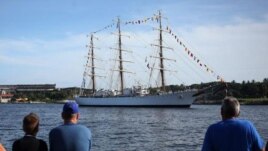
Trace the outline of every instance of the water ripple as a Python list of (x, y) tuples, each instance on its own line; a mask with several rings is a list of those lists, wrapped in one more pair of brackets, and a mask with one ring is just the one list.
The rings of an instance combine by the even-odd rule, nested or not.
[[(80, 107), (81, 115), (80, 124), (85, 125), (91, 129), (93, 139), (92, 150), (109, 151), (116, 151), (120, 150), (134, 151), (138, 150), (149, 151), (153, 150), (170, 151), (178, 150), (191, 151), (201, 150), (205, 132), (209, 125), (220, 120), (220, 106), (216, 105), (193, 105), (191, 109), (147, 108), (94, 108)], [(11, 150), (12, 143), (17, 139), (23, 136), (22, 125), (22, 120), (24, 116), (30, 112), (36, 112), (40, 117), (40, 131), (37, 136), (48, 142), (48, 134), (51, 129), (62, 124), (61, 113), (62, 105), (56, 104), (0, 104), (1, 115), (6, 115), (0, 117), (0, 140), (8, 150)], [(249, 119), (254, 123), (261, 135), (266, 140), (268, 140), (268, 106), (241, 106), (241, 118)]]

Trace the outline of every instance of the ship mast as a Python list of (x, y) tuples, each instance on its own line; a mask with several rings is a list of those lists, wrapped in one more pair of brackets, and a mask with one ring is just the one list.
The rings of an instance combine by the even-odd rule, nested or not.
[(91, 48), (91, 73), (92, 87), (92, 91), (94, 95), (96, 91), (96, 86), (95, 73), (94, 58), (94, 49), (93, 38), (93, 34), (91, 34), (90, 46)]
[[(154, 68), (157, 69), (160, 71), (161, 85), (161, 91), (166, 91), (165, 88), (165, 71), (169, 71), (171, 70), (166, 70), (164, 66), (164, 60), (174, 61), (177, 62), (173, 59), (165, 58), (163, 52), (164, 49), (168, 49), (172, 50), (174, 49), (166, 46), (163, 46), (163, 40), (162, 33), (164, 30), (162, 28), (162, 18), (163, 16), (161, 15), (161, 11), (158, 11), (158, 15), (155, 15), (156, 17), (157, 22), (159, 22), (159, 28), (155, 28), (153, 29), (159, 30), (159, 44), (152, 44), (150, 45), (155, 46), (159, 48), (159, 56), (151, 56), (154, 58), (158, 58), (159, 60), (159, 68)], [(155, 67), (150, 67), (153, 68)]]
[(165, 91), (165, 77), (164, 70), (163, 55), (163, 47), (162, 42), (163, 44), (162, 33), (162, 29), (161, 16), (161, 12), (159, 9), (159, 17), (158, 15), (159, 23), (159, 46), (160, 50), (159, 55), (160, 63), (160, 67), (161, 83), (161, 90), (164, 91)]
[(121, 35), (120, 23), (120, 19), (118, 16), (117, 28), (118, 26), (118, 42), (119, 58), (119, 66), (120, 82), (120, 90), (121, 94), (123, 94), (124, 82), (123, 66), (122, 50)]
[(93, 41), (94, 37), (95, 38), (92, 33), (90, 37), (90, 45), (85, 45), (88, 47), (89, 47), (87, 58), (87, 61), (85, 66), (85, 70), (83, 75), (83, 79), (80, 91), (80, 95), (86, 95), (84, 91), (86, 87), (86, 81), (87, 77), (90, 77), (92, 84), (92, 94), (94, 95), (96, 92), (96, 77), (104, 77), (102, 76), (96, 75), (95, 72), (95, 68), (98, 68), (96, 67), (95, 66), (95, 59), (96, 59), (94, 55), (94, 47), (95, 49)]
[(114, 49), (118, 51), (119, 52), (118, 59), (116, 59), (114, 60), (119, 62), (118, 68), (114, 70), (111, 71), (117, 71), (119, 72), (120, 84), (120, 90), (119, 90), (123, 96), (124, 82), (124, 72), (133, 74), (134, 73), (126, 70), (124, 70), (123, 65), (124, 62), (129, 63), (134, 63), (131, 61), (127, 60), (123, 60), (123, 51), (127, 53), (131, 53), (133, 52), (125, 49), (122, 49), (122, 42), (121, 37), (124, 36), (130, 37), (126, 35), (122, 35), (121, 30), (120, 24), (120, 20), (118, 16), (117, 24), (118, 32), (118, 48), (111, 48), (109, 49)]

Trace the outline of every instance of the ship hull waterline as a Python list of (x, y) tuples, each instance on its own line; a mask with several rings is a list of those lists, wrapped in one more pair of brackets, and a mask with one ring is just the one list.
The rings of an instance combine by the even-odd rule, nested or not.
[(195, 92), (197, 91), (185, 91), (181, 92), (171, 93), (159, 95), (138, 96), (132, 97), (80, 97), (76, 97), (75, 99), (77, 103), (81, 106), (102, 107), (178, 107), (189, 108), (193, 102), (194, 100), (193, 94), (197, 93)]

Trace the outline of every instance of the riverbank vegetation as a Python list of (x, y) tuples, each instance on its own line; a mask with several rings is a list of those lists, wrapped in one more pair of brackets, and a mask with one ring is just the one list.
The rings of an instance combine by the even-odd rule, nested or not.
[[(227, 87), (227, 91), (223, 90), (222, 90), (217, 93), (210, 92), (203, 96), (203, 98), (198, 98), (196, 102), (202, 104), (202, 103), (207, 104), (217, 104), (221, 103), (221, 99), (223, 99), (226, 95), (229, 96), (237, 97), (241, 104), (267, 104), (268, 106), (268, 78), (266, 78), (262, 81), (254, 81), (256, 80), (248, 81), (242, 81), (242, 83), (238, 83), (234, 81), (225, 83)], [(202, 89), (206, 87), (208, 87), (212, 85), (216, 85), (216, 83), (208, 83), (204, 84), (196, 85), (196, 88)]]
[(23, 91), (15, 92), (15, 93), (11, 101), (12, 102), (23, 102), (36, 101), (40, 101), (50, 103), (55, 103), (58, 101), (60, 101), (70, 99), (74, 99), (74, 96), (78, 94), (80, 88), (74, 87), (70, 87), (72, 88), (68, 88), (56, 89), (52, 91)]

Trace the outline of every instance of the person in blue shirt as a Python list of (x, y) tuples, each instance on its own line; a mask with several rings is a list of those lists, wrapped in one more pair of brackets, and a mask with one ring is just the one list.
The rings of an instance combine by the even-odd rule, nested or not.
[(82, 125), (77, 124), (80, 115), (79, 112), (79, 108), (77, 103), (73, 102), (68, 102), (64, 104), (62, 113), (62, 117), (64, 121), (64, 124), (59, 126), (55, 128), (50, 131), (49, 136), (50, 151), (90, 151), (91, 147), (91, 133), (90, 129)]
[(254, 126), (250, 121), (246, 120), (238, 119), (240, 111), (240, 105), (237, 99), (232, 97), (226, 97), (223, 101), (221, 108), (222, 121), (216, 123), (209, 126), (205, 135), (204, 143), (203, 144), (202, 151), (264, 151), (264, 143), (259, 134)]

